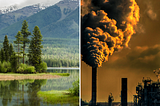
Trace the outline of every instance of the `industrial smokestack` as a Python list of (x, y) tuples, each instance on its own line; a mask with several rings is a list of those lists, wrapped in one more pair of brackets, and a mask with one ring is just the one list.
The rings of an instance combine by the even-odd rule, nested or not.
[(122, 106), (127, 106), (127, 78), (122, 78), (122, 85), (121, 98), (121, 102)]
[(97, 81), (96, 83), (97, 77), (97, 67), (93, 68), (92, 66), (92, 106), (96, 106), (96, 87)]
[(92, 105), (96, 105), (96, 80), (97, 68), (102, 66), (102, 63), (108, 61), (108, 57), (112, 55), (115, 51), (119, 51), (125, 47), (127, 47), (132, 35), (135, 33), (135, 28), (137, 24), (139, 21), (139, 7), (136, 2), (135, 0), (82, 0), (81, 4), (82, 8), (82, 12), (81, 17), (82, 15), (81, 32), (81, 47), (82, 61), (83, 61), (87, 64), (92, 67)]

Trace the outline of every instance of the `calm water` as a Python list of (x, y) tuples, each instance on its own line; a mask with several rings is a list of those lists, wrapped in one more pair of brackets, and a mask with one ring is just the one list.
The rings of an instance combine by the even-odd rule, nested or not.
[[(0, 81), (0, 106), (62, 106), (61, 104), (49, 104), (43, 103), (43, 99), (38, 97), (37, 94), (38, 91), (58, 90), (66, 90), (72, 87), (72, 83), (78, 79), (79, 77), (79, 70), (46, 70), (49, 72), (53, 72), (70, 73), (70, 76), (66, 77), (63, 77), (55, 79), (51, 79), (31, 80), (23, 80), (5, 81)], [(72, 104), (64, 104), (63, 106), (75, 106)]]

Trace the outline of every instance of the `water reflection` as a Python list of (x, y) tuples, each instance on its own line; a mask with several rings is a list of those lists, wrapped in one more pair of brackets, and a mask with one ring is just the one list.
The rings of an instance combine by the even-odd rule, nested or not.
[(15, 94), (15, 93), (14, 89), (15, 91), (17, 87), (17, 83), (18, 82), (14, 81), (12, 83), (9, 81), (1, 81), (0, 84), (0, 97), (2, 98), (2, 102), (3, 106), (7, 106), (9, 101), (10, 103), (12, 99), (12, 96), (16, 95)]
[[(53, 105), (54, 104), (49, 104), (43, 103), (43, 100), (37, 96), (37, 92), (40, 91), (57, 90), (65, 90), (70, 88), (71, 86), (72, 88), (72, 82), (73, 82), (79, 78), (79, 70), (77, 71), (78, 70), (71, 71), (73, 70), (67, 71), (69, 70), (51, 70), (49, 71), (56, 72), (70, 73), (70, 76), (68, 77), (63, 77), (56, 79), (46, 79), (36, 80), (32, 79), (22, 80), (4, 81), (0, 81), (0, 106), (61, 106), (61, 104), (57, 104)], [(72, 106), (72, 104), (65, 104), (62, 106)]]
[(53, 90), (68, 90), (68, 89), (73, 87), (72, 84), (74, 82), (79, 79), (79, 70), (58, 70), (54, 69), (56, 70), (46, 70), (49, 72), (57, 73), (55, 72), (60, 73), (70, 73), (70, 76), (66, 77), (62, 77), (57, 79), (48, 79), (46, 85), (42, 86), (42, 90), (41, 88), (42, 91)]
[[(2, 102), (1, 102), (3, 106), (5, 106), (12, 105), (14, 101), (14, 105), (12, 106), (40, 106), (40, 101), (41, 101), (37, 96), (37, 92), (41, 90), (41, 86), (45, 84), (46, 84), (47, 80), (43, 80), (45, 79), (41, 80), (34, 80), (31, 84), (30, 80), (22, 80), (6, 81), (0, 81), (0, 95)], [(27, 92), (28, 96), (27, 98), (24, 97)], [(29, 100), (24, 100), (27, 99)]]
[(48, 80), (36, 80), (32, 83), (30, 83), (26, 86), (28, 86), (28, 91), (27, 89), (28, 95), (29, 106), (40, 106), (40, 101), (41, 101), (39, 97), (37, 96), (37, 92), (41, 90), (41, 86), (46, 84), (46, 81)]

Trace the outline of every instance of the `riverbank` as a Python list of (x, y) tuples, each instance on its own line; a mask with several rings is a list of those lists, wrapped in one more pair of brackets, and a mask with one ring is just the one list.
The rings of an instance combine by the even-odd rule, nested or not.
[(15, 80), (30, 79), (50, 79), (59, 78), (63, 76), (69, 76), (69, 73), (43, 73), (29, 74), (25, 74), (11, 73), (0, 73), (0, 81), (5, 80)]
[(57, 90), (53, 90), (49, 91), (40, 91), (36, 94), (38, 94), (38, 96), (43, 98), (43, 102), (47, 103), (56, 104), (70, 104), (79, 105), (79, 96), (71, 96), (69, 91), (65, 90), (59, 90), (61, 91)]
[(49, 69), (81, 69), (78, 67), (47, 67), (47, 71)]

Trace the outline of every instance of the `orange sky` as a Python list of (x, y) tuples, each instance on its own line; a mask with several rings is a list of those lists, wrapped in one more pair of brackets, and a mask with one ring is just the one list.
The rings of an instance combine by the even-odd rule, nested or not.
[[(160, 1), (158, 0), (136, 0), (136, 1), (140, 8), (140, 21), (137, 27), (137, 33), (133, 35), (129, 43), (129, 45), (130, 49), (126, 48), (118, 52), (113, 53), (113, 55), (109, 57), (109, 58), (108, 62), (103, 63), (102, 67), (98, 68), (97, 83), (97, 101), (99, 102), (103, 102), (108, 101), (108, 97), (111, 91), (111, 94), (112, 92), (114, 98), (114, 102), (120, 102), (121, 84), (121, 78), (125, 77), (128, 78), (128, 100), (130, 101), (134, 100), (132, 95), (134, 95), (136, 91), (136, 87), (139, 81), (140, 82), (141, 82), (143, 77), (149, 77), (154, 80), (156, 80), (156, 77), (152, 70), (159, 68), (160, 66), (160, 11), (159, 7), (160, 5)], [(81, 65), (81, 94), (82, 100), (87, 100), (85, 101), (91, 100), (91, 70), (92, 72), (91, 67), (82, 62)]]

